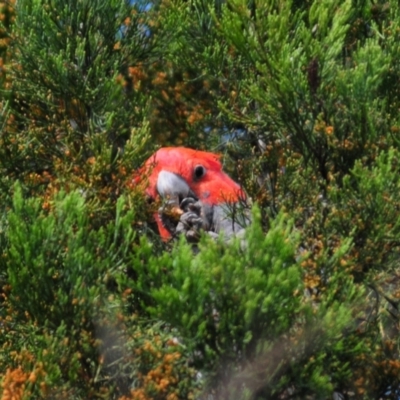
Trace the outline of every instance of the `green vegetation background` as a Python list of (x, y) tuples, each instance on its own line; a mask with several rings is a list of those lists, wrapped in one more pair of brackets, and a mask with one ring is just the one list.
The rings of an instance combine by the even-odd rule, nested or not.
[[(400, 379), (399, 337), (400, 153), (400, 7), (396, 0), (279, 0), (173, 0), (125, 3), (119, 0), (22, 0), (0, 3), (0, 77), (1, 81), (0, 152), (0, 399), (137, 399), (141, 400), (216, 399), (330, 399), (335, 396), (358, 399), (398, 398)], [(133, 173), (160, 145), (183, 145), (223, 153), (224, 168), (241, 183), (254, 201), (253, 223), (246, 233), (247, 247), (202, 238), (197, 255), (183, 240), (167, 244), (161, 243), (151, 223), (152, 210), (132, 181)]]

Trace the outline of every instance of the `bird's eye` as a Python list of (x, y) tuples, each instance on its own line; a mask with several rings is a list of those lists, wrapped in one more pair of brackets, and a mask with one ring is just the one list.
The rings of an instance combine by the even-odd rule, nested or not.
[(197, 165), (194, 169), (194, 177), (196, 180), (200, 179), (205, 175), (206, 171), (206, 169), (201, 165)]

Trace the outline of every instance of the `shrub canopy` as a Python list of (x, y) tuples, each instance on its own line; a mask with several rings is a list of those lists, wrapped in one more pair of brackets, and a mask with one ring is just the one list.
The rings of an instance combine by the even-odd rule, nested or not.
[[(142, 1), (90, 0), (22, 0), (0, 4), (0, 189), (0, 344), (1, 398), (130, 399), (316, 399), (338, 397), (359, 399), (398, 398), (400, 369), (398, 319), (399, 286), (398, 255), (400, 239), (399, 210), (400, 7), (397, 1), (183, 0)], [(253, 222), (242, 239), (228, 243), (203, 235), (196, 252), (182, 239), (163, 244), (153, 228), (153, 210), (131, 177), (155, 149), (167, 145), (182, 145), (223, 153), (224, 169), (243, 186), (253, 201)]]

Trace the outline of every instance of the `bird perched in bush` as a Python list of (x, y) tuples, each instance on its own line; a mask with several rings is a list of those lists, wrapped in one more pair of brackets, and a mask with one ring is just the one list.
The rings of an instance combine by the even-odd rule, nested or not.
[(243, 228), (246, 222), (239, 223), (234, 214), (237, 206), (246, 200), (246, 195), (240, 185), (235, 182), (223, 171), (217, 154), (180, 147), (168, 147), (160, 149), (149, 158), (134, 179), (136, 183), (144, 184), (146, 195), (152, 200), (162, 200), (163, 205), (155, 215), (156, 220), (161, 237), (166, 240), (178, 233), (184, 233), (190, 239), (198, 235), (199, 230), (218, 233), (223, 231), (226, 237), (230, 237)]

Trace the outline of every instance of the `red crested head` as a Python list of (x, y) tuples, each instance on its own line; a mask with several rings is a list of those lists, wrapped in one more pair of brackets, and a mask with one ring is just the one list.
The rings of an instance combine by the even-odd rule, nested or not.
[[(146, 179), (146, 193), (150, 198), (155, 199), (160, 197), (164, 199), (173, 199), (178, 205), (181, 200), (186, 197), (194, 197), (206, 204), (213, 205), (229, 202), (236, 202), (245, 197), (244, 192), (241, 187), (222, 171), (222, 166), (219, 160), (219, 156), (209, 152), (199, 151), (182, 147), (168, 147), (160, 149), (147, 160), (140, 172), (140, 176), (136, 176), (135, 181), (139, 182)], [(161, 235), (165, 238), (170, 236), (161, 225), (160, 221), (156, 217)]]
[(237, 202), (239, 198), (244, 197), (244, 193), (240, 186), (230, 178), (227, 174), (222, 171), (222, 166), (219, 160), (219, 156), (209, 152), (199, 151), (182, 147), (166, 147), (159, 150), (148, 159), (144, 166), (145, 171), (150, 171), (149, 179), (149, 185), (145, 192), (151, 197), (155, 199), (159, 195), (166, 197), (173, 194), (178, 188), (175, 180), (168, 180), (169, 174), (165, 174), (165, 172), (173, 174), (183, 179), (198, 199), (209, 204), (217, 204), (223, 202)]

